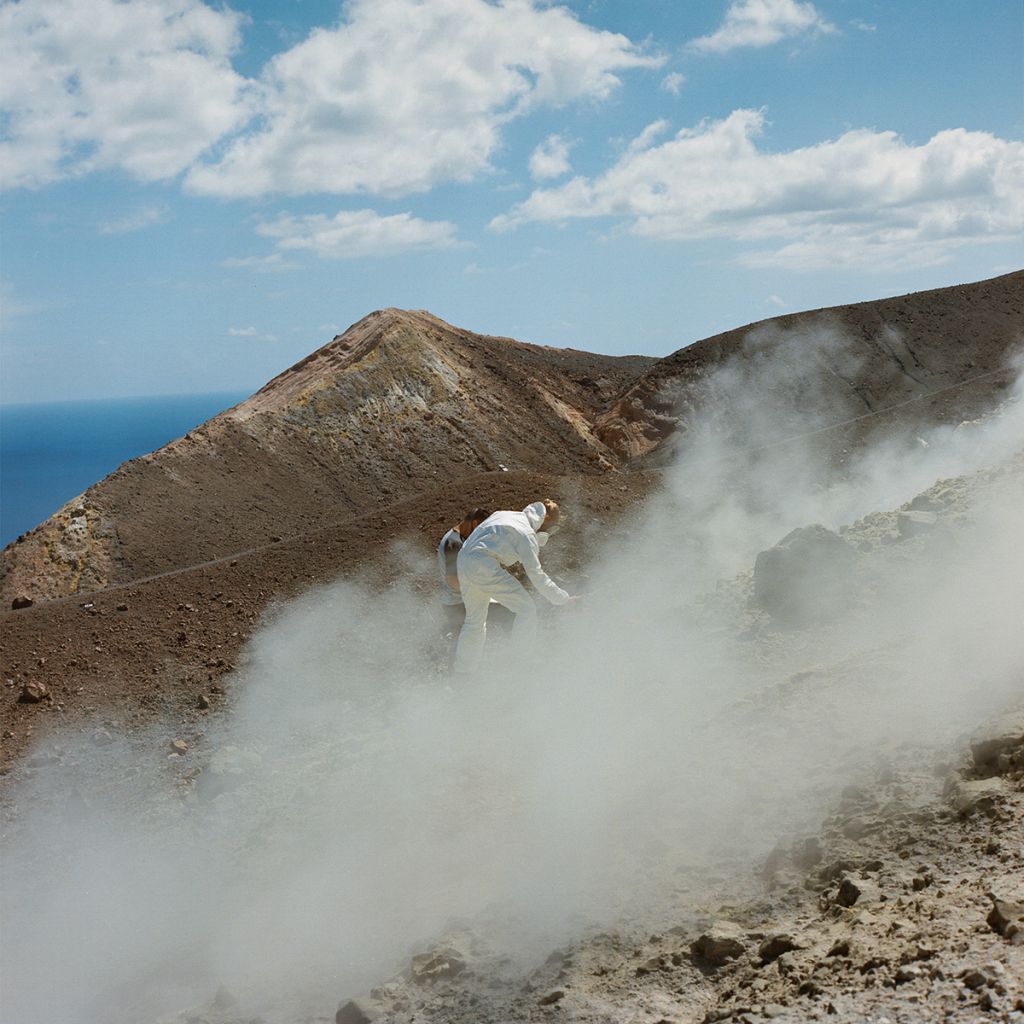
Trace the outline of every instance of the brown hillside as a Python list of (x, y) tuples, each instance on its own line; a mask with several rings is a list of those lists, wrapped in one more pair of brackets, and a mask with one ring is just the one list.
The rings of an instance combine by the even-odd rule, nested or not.
[[(732, 418), (729, 403), (746, 390), (759, 402), (790, 411), (805, 424), (808, 402), (820, 409), (822, 425), (857, 419), (857, 423), (835, 434), (837, 452), (860, 440), (872, 428), (891, 432), (895, 423), (960, 422), (990, 409), (1017, 376), (1011, 365), (1013, 353), (1024, 343), (1024, 275), (1023, 271), (976, 283), (776, 317), (699, 341), (659, 361), (640, 376), (597, 422), (594, 432), (621, 457), (663, 461), (669, 454), (665, 439), (683, 437), (697, 409), (712, 404), (717, 418), (727, 424)], [(707, 387), (708, 370), (736, 360), (744, 387), (731, 396)], [(783, 358), (790, 364), (785, 371), (785, 393), (773, 397), (763, 392), (780, 386), (779, 375), (759, 372)], [(780, 437), (787, 435), (785, 416), (775, 425)], [(892, 409), (892, 415), (860, 417)], [(777, 437), (759, 437), (766, 444)]]
[(426, 313), (390, 309), (370, 315), (273, 380), (251, 398), (154, 453), (129, 462), (7, 548), (2, 554), (2, 591), (6, 607), (20, 593), (38, 601), (98, 590), (211, 560), (356, 516), (460, 476), (506, 468), (559, 474), (597, 472), (611, 454), (591, 432), (590, 423), (629, 382), (656, 360), (643, 357), (612, 357), (543, 347), (461, 331)]

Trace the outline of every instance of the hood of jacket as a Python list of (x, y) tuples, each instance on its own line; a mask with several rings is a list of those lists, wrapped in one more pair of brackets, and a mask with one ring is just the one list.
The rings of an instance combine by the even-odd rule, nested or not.
[(547, 511), (543, 501), (537, 501), (528, 505), (523, 511), (535, 533), (539, 531), (546, 517)]

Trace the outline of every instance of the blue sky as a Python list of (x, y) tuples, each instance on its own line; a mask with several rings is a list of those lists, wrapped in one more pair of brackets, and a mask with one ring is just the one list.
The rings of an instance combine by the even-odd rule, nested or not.
[(10, 0), (0, 3), (2, 402), (253, 389), (376, 307), (424, 308), (471, 330), (602, 352), (664, 354), (712, 333), (781, 313), (981, 279), (1021, 267), (1024, 220), (1023, 13), (1013, 0), (576, 0), (562, 4), (525, 0), (284, 0), (213, 5), (191, 0)]

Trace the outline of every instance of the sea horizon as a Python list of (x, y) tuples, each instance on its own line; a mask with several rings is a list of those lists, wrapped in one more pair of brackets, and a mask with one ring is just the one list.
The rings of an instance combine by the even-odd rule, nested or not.
[(0, 404), (0, 545), (4, 547), (45, 520), (74, 497), (113, 472), (126, 461), (152, 452), (248, 397), (251, 391), (229, 391), (198, 393), (70, 399)]

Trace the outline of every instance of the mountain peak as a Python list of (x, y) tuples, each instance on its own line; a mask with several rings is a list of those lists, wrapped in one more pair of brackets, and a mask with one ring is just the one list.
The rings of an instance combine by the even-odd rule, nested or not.
[(456, 329), (427, 311), (412, 311), (390, 307), (372, 312), (324, 345), (277, 375), (252, 396), (231, 410), (230, 415), (237, 420), (246, 420), (256, 415), (280, 411), (311, 389), (319, 387), (327, 380), (352, 369), (382, 345), (402, 333), (407, 334), (407, 341), (415, 342), (428, 334), (436, 336), (447, 332), (456, 333)]

